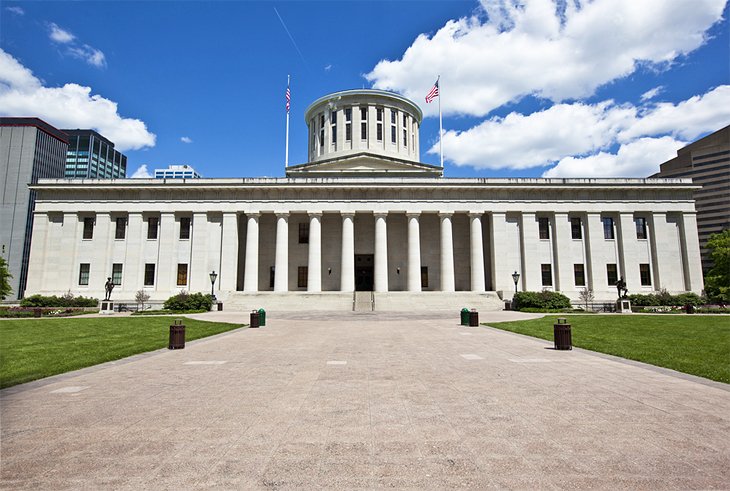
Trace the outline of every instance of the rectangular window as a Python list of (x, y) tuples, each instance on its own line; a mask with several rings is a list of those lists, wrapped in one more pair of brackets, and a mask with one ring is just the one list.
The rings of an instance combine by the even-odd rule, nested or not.
[(364, 108), (360, 108), (361, 118), (361, 137), (362, 141), (367, 139), (367, 109), (365, 106)]
[(331, 140), (332, 144), (336, 144), (337, 142), (337, 112), (334, 110), (330, 112), (331, 135)]
[(542, 240), (546, 240), (550, 238), (549, 229), (549, 218), (545, 217), (538, 217), (539, 233), (539, 238)]
[(325, 120), (324, 112), (320, 114), (319, 135), (319, 141), (320, 151), (324, 145)]
[(390, 115), (391, 113), (391, 142), (394, 144), (398, 143), (397, 142), (397, 111), (395, 110), (391, 110)]
[(606, 264), (607, 274), (607, 281), (609, 286), (615, 286), (618, 280), (617, 265), (615, 264)]
[(376, 108), (376, 137), (377, 141), (383, 141), (383, 108)]
[(119, 263), (116, 263), (112, 265), (112, 281), (115, 286), (121, 285), (122, 283), (122, 279), (123, 265)]
[(407, 146), (407, 131), (405, 128), (401, 131), (403, 131), (403, 147), (406, 148)]
[(352, 116), (352, 109), (350, 108), (346, 108), (345, 111), (345, 140), (347, 141), (351, 141), (352, 137), (352, 130), (351, 126)]
[(585, 286), (585, 277), (584, 264), (574, 264), (574, 278), (575, 286)]
[(269, 277), (269, 288), (274, 288), (275, 280), (275, 268), (274, 266), (270, 266)]
[(78, 284), (86, 287), (89, 283), (90, 263), (81, 263), (79, 273), (79, 280)]
[(421, 270), (421, 287), (424, 288), (428, 288), (428, 267), (422, 265)]
[(305, 223), (299, 223), (299, 241), (297, 241), (301, 244), (308, 244), (309, 242), (309, 223), (303, 222)]
[(159, 217), (148, 217), (148, 224), (147, 239), (158, 239), (158, 233)]
[(582, 239), (582, 226), (580, 217), (573, 217), (570, 219), (571, 223), (571, 231), (572, 239)]
[(306, 266), (302, 266), (298, 267), (298, 287), (302, 288), (306, 288), (308, 285), (308, 267)]
[(651, 286), (651, 281), (650, 264), (639, 264), (641, 285), (644, 286)]
[(126, 229), (127, 219), (124, 217), (117, 217), (116, 220), (115, 239), (124, 239), (126, 234)]
[(552, 278), (552, 264), (542, 264), (541, 267), (542, 282), (542, 286), (552, 286), (553, 283)]
[(83, 219), (84, 221), (83, 235), (83, 239), (93, 239), (94, 219), (93, 217), (86, 217)]
[(145, 265), (144, 282), (144, 286), (153, 286), (155, 278), (155, 263), (147, 263)]
[(637, 239), (647, 239), (646, 223), (646, 219), (642, 217), (638, 217), (634, 220), (635, 222)]
[(178, 264), (177, 271), (177, 283), (176, 281), (177, 286), (186, 286), (188, 281), (188, 264)]
[(187, 217), (180, 217), (180, 230), (179, 239), (190, 239), (191, 218)]
[(602, 220), (604, 232), (604, 239), (615, 239), (614, 232), (614, 221), (612, 217), (603, 217)]
[(396, 126), (394, 125), (392, 126), (391, 127), (391, 140), (394, 145), (397, 141), (397, 135)]

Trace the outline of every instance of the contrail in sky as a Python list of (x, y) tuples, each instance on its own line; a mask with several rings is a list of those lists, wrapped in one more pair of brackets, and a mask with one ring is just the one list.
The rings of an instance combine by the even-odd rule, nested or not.
[(298, 46), (296, 42), (290, 32), (279, 13), (277, 9), (274, 6), (274, 10), (282, 25), (289, 37), (291, 41), (301, 58), (305, 65), (305, 67), (308, 67), (307, 63), (303, 56), (303, 55)]

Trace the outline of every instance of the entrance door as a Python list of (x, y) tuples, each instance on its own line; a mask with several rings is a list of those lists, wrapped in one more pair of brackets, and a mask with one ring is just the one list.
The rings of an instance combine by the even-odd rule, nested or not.
[(355, 291), (373, 291), (374, 281), (374, 255), (370, 254), (355, 254)]

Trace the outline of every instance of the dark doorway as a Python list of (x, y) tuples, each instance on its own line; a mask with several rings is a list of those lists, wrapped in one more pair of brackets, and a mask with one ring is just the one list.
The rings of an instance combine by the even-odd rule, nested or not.
[(374, 255), (370, 254), (355, 254), (355, 291), (373, 291), (374, 279)]

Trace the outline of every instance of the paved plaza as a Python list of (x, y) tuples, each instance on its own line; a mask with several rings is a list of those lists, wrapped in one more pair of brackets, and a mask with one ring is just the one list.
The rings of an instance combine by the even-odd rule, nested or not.
[[(472, 328), (458, 326), (458, 314), (308, 313), (270, 314), (266, 328), (239, 330), (188, 344), (185, 350), (164, 350), (1, 391), (1, 455), (2, 489), (383, 489), (730, 489), (730, 387), (579, 350), (556, 351), (546, 342), (484, 327)], [(247, 315), (215, 311), (202, 318), (248, 321)], [(482, 322), (517, 316), (517, 312), (483, 313)]]

